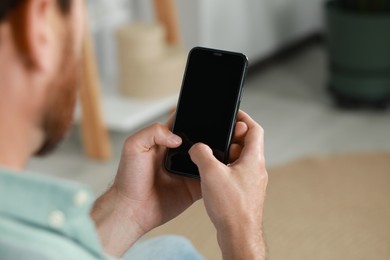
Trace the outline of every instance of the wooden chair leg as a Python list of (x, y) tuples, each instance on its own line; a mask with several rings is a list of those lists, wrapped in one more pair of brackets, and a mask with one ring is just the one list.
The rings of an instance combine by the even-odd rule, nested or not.
[[(83, 71), (82, 82), (80, 92), (82, 115), (81, 126), (82, 124), (82, 134), (85, 152), (89, 157), (100, 160), (106, 160), (112, 158), (112, 151), (108, 133), (103, 121), (101, 110), (101, 101), (99, 81), (96, 65), (96, 59), (95, 57), (90, 34), (87, 25), (87, 27), (83, 50)], [(154, 6), (157, 18), (167, 29), (167, 42), (171, 44), (180, 44), (181, 40), (177, 16), (174, 0), (154, 0)]]
[(101, 99), (99, 79), (96, 64), (96, 60), (88, 25), (87, 24), (83, 49), (82, 72), (82, 79), (80, 91), (80, 95), (82, 112), (81, 124), (82, 132), (82, 137), (84, 145), (84, 150), (88, 157), (99, 160), (109, 160), (112, 156), (112, 150), (108, 132), (104, 123), (101, 108)]
[(160, 23), (162, 23), (165, 27), (167, 31), (167, 42), (171, 44), (179, 44), (181, 43), (181, 39), (178, 20), (177, 13), (175, 5), (174, 0), (154, 0), (154, 4), (155, 14)]

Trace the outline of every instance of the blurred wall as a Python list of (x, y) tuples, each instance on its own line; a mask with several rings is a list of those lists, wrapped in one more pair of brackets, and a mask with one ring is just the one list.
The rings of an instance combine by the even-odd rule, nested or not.
[[(321, 29), (322, 25), (321, 4), (324, 0), (192, 0), (175, 0), (177, 4), (180, 24), (185, 46), (189, 49), (195, 46), (205, 46), (242, 52), (246, 54), (252, 62), (268, 56), (279, 48), (306, 35)], [(114, 86), (117, 73), (115, 33), (116, 28), (122, 24), (134, 21), (154, 21), (153, 0), (88, 0), (89, 11), (93, 34), (98, 55), (99, 67), (103, 82), (107, 85)]]
[(185, 41), (187, 47), (202, 45), (218, 48), (235, 50), (243, 52), (247, 54), (251, 60), (257, 60), (272, 53), (278, 48), (313, 32), (321, 30), (322, 26), (322, 0), (204, 0), (190, 1), (186, 0), (175, 0), (179, 8), (180, 21)]
[(131, 11), (132, 7), (132, 0), (87, 0), (88, 5), (89, 21), (91, 32), (94, 42), (94, 46), (97, 54), (99, 71), (101, 78), (103, 82), (102, 86), (108, 90), (112, 89), (117, 77), (118, 68), (116, 46), (115, 33), (118, 26), (128, 23), (134, 18)]

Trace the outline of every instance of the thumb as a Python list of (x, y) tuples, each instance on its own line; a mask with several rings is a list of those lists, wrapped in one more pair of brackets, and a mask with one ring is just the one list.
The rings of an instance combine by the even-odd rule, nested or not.
[(127, 139), (125, 146), (127, 150), (134, 151), (134, 150), (139, 151), (139, 150), (144, 151), (148, 151), (152, 148), (156, 146), (164, 146), (170, 148), (175, 148), (181, 145), (182, 140), (179, 136), (175, 135), (169, 130), (167, 126), (164, 126), (160, 124), (155, 124), (144, 129)]
[(212, 171), (217, 171), (222, 166), (224, 166), (221, 162), (216, 159), (212, 152), (211, 148), (204, 144), (200, 143), (193, 145), (189, 152), (192, 161), (196, 164), (199, 170), (201, 176), (201, 178), (204, 173)]

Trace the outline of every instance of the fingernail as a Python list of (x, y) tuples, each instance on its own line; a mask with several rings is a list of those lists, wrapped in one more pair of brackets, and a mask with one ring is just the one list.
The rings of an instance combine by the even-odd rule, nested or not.
[(182, 143), (182, 139), (178, 136), (176, 135), (172, 135), (168, 138), (168, 142), (172, 144), (177, 145)]

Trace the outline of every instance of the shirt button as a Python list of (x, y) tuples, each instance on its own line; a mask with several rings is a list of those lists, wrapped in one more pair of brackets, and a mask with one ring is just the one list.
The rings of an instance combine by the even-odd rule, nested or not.
[(82, 191), (77, 192), (75, 196), (74, 197), (74, 204), (76, 207), (80, 207), (84, 206), (87, 202), (89, 198), (89, 194), (85, 191), (82, 190)]
[(59, 210), (53, 210), (49, 215), (49, 225), (53, 228), (60, 228), (64, 226), (65, 222), (65, 216), (63, 212)]

